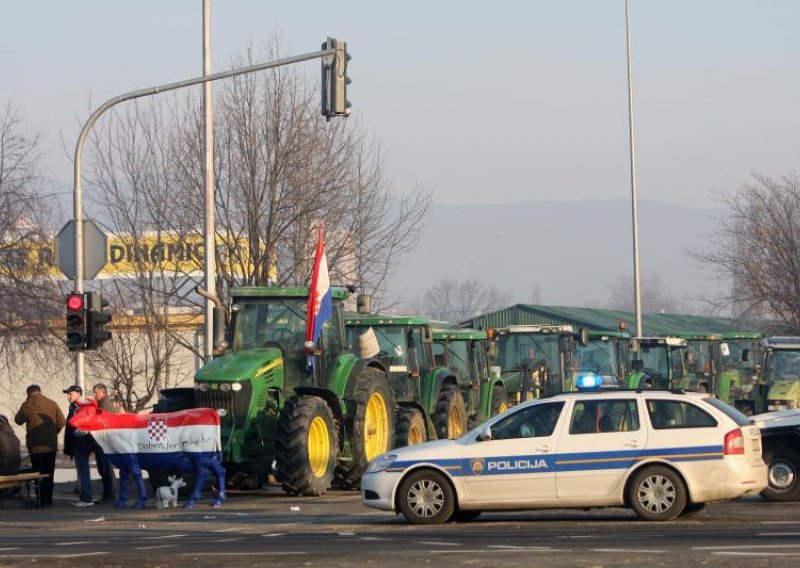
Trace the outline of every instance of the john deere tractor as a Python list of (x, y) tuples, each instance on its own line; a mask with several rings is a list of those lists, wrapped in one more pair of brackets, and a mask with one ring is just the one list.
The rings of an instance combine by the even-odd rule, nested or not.
[(686, 356), (687, 344), (684, 339), (673, 337), (647, 337), (630, 339), (630, 370), (625, 383), (627, 388), (635, 389), (648, 387), (663, 389), (681, 389), (689, 387), (688, 373), (686, 367)]
[(505, 411), (509, 406), (509, 398), (500, 375), (499, 367), (490, 365), (491, 354), (487, 333), (483, 331), (468, 329), (435, 329), (433, 333), (434, 345), (434, 357), (456, 375), (466, 406), (468, 427), (474, 427), (491, 417)]
[(793, 409), (800, 409), (800, 337), (771, 337), (763, 341), (764, 356), (763, 371), (764, 382), (761, 387), (768, 411), (773, 411)]
[(622, 331), (615, 331), (581, 330), (581, 333), (574, 334), (573, 349), (574, 349), (571, 367), (573, 382), (580, 375), (590, 373), (600, 375), (604, 386), (608, 388), (619, 387), (624, 383), (627, 372), (629, 341), (629, 333)]
[(434, 333), (429, 319), (421, 316), (398, 316), (363, 314), (351, 314), (346, 320), (348, 342), (352, 351), (369, 353), (369, 345), (374, 341), (375, 358), (381, 362), (388, 371), (395, 395), (396, 408), (395, 423), (395, 445), (399, 447), (421, 443), (428, 440), (460, 437), (467, 431), (471, 394), (469, 377), (463, 377), (447, 366), (444, 358), (437, 360), (434, 356)]
[(502, 379), (505, 390), (509, 393), (511, 404), (542, 397), (546, 395), (572, 390), (573, 327), (568, 325), (512, 325), (507, 327), (489, 329), (487, 333), (495, 345), (492, 349), (495, 355), (494, 363), (502, 369)]
[(321, 339), (313, 348), (305, 347), (308, 288), (245, 287), (232, 290), (231, 346), (228, 352), (212, 361), (198, 371), (195, 380), (193, 405), (218, 409), (222, 417), (223, 458), (230, 480), (259, 486), (270, 470), (273, 461), (277, 462), (277, 478), (289, 494), (321, 495), (334, 483), (345, 486), (356, 484), (370, 459), (393, 448), (394, 439), (394, 393), (387, 373), (380, 360), (358, 357), (347, 348), (342, 305), (347, 296), (345, 290), (333, 289), (333, 316), (323, 327)]
[(761, 334), (744, 332), (723, 334), (701, 333), (686, 333), (674, 334), (687, 341), (687, 369), (689, 373), (689, 386), (715, 394), (720, 399), (734, 406), (747, 414), (757, 413), (763, 405), (758, 403), (759, 395), (757, 367), (761, 351), (760, 340)]

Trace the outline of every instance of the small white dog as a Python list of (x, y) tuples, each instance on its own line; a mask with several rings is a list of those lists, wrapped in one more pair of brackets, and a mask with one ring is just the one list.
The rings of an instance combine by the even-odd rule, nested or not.
[(183, 479), (176, 476), (168, 476), (169, 486), (162, 486), (157, 489), (156, 500), (157, 509), (169, 508), (171, 506), (176, 508), (179, 489), (186, 486), (186, 484)]

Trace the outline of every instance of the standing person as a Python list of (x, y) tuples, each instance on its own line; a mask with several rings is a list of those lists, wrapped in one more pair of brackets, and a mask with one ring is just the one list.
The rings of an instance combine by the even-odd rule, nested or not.
[(64, 441), (64, 454), (73, 458), (77, 472), (79, 492), (79, 500), (71, 504), (76, 507), (88, 507), (93, 505), (91, 480), (89, 466), (89, 456), (92, 451), (92, 440), (88, 433), (77, 431), (68, 421), (80, 410), (83, 391), (79, 385), (73, 385), (62, 391), (68, 396), (69, 408)]
[(21, 464), (20, 443), (13, 429), (10, 425), (6, 416), (0, 414), (0, 475), (15, 475), (19, 473)]
[[(92, 449), (95, 455), (96, 465), (98, 472), (101, 477), (103, 485), (103, 494), (100, 502), (110, 502), (115, 500), (114, 478), (114, 471), (109, 461), (104, 454), (102, 449), (92, 437)], [(110, 413), (119, 413), (119, 408), (108, 394), (106, 385), (99, 383), (93, 387), (93, 394), (99, 408), (105, 412)]]
[(31, 459), (32, 468), (41, 474), (49, 476), (40, 481), (40, 502), (42, 506), (52, 506), (53, 492), (53, 480), (59, 432), (63, 429), (66, 423), (64, 415), (56, 403), (43, 395), (38, 385), (30, 385), (27, 389), (27, 399), (21, 406), (15, 417), (15, 422), (19, 425), (26, 425), (26, 442)]

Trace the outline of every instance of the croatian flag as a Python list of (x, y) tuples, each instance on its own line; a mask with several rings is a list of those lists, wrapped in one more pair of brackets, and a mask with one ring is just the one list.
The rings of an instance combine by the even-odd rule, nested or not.
[(186, 471), (191, 469), (194, 462), (212, 459), (221, 451), (220, 417), (216, 410), (206, 408), (190, 409), (174, 413), (142, 415), (125, 413), (117, 414), (102, 412), (98, 414), (95, 406), (89, 406), (80, 410), (69, 422), (75, 427), (90, 432), (111, 463), (123, 470), (135, 454), (141, 469), (162, 469), (172, 467)]
[(328, 268), (321, 228), (318, 232), (318, 241), (315, 254), (308, 304), (307, 317), (306, 343), (311, 342), (315, 344), (321, 334), (322, 328), (325, 322), (333, 316), (332, 296)]

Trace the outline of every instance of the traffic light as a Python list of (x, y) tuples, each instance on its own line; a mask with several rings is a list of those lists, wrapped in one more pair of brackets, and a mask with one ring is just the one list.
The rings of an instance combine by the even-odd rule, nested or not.
[(347, 76), (347, 68), (350, 57), (346, 50), (346, 42), (329, 37), (326, 42), (322, 44), (322, 50), (335, 49), (334, 56), (322, 58), (322, 113), (328, 120), (335, 116), (350, 116), (352, 108), (351, 103), (346, 99), (347, 85), (352, 82)]
[(105, 342), (111, 339), (111, 333), (105, 329), (106, 325), (111, 322), (111, 315), (105, 312), (109, 304), (108, 300), (103, 299), (100, 293), (94, 292), (88, 292), (86, 296), (88, 323), (88, 331), (86, 345), (86, 349), (97, 349)]
[(67, 311), (66, 320), (67, 326), (66, 339), (68, 347), (71, 351), (83, 350), (86, 348), (87, 328), (85, 295), (81, 293), (72, 293), (67, 296), (66, 303)]

